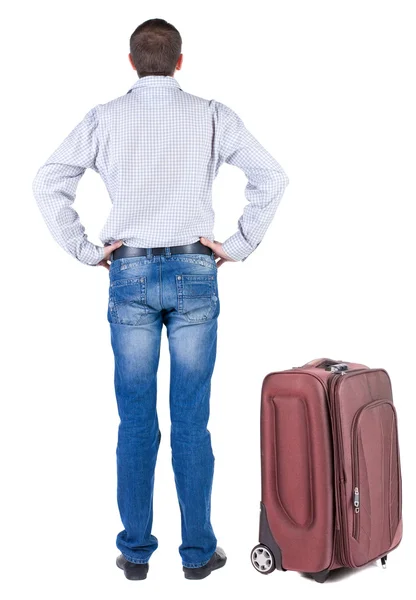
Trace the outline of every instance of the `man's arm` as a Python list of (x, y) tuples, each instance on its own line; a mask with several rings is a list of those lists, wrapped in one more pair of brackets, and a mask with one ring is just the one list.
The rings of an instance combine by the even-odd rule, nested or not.
[(238, 222), (238, 230), (223, 242), (222, 249), (231, 259), (244, 261), (259, 245), (272, 221), (289, 179), (280, 164), (261, 145), (258, 141), (246, 128), (241, 118), (230, 108), (220, 102), (216, 102), (217, 106), (220, 131), (219, 158), (219, 165), (224, 162), (238, 167), (244, 172), (248, 180), (245, 190), (245, 196), (248, 202)]
[(90, 265), (97, 265), (105, 256), (103, 247), (94, 245), (88, 239), (78, 214), (72, 206), (75, 199), (77, 186), (86, 169), (90, 168), (98, 172), (95, 162), (98, 151), (98, 144), (96, 134), (97, 121), (96, 106), (86, 114), (84, 118), (69, 134), (38, 171), (33, 181), (32, 188), (37, 204), (48, 227), (54, 238), (61, 247), (81, 262)]

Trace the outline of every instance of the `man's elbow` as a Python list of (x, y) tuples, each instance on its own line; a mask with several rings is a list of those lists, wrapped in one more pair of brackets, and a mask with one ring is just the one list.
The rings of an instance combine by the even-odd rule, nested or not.
[(280, 196), (282, 195), (285, 189), (289, 183), (289, 179), (287, 173), (282, 169), (277, 169), (279, 170), (272, 171), (270, 179), (271, 179), (270, 185), (275, 195)]
[(43, 171), (42, 166), (37, 172), (32, 182), (32, 191), (35, 198), (38, 204), (40, 203), (44, 194), (45, 188), (45, 180)]
[(57, 187), (55, 179), (51, 177), (50, 171), (44, 167), (39, 168), (35, 176), (32, 181), (32, 192), (37, 204), (42, 211), (43, 206), (51, 201), (51, 197), (56, 191)]

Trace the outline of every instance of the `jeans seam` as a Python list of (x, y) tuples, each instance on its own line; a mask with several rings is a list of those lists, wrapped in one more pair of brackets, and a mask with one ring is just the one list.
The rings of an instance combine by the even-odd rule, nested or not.
[(198, 568), (204, 566), (209, 562), (211, 557), (209, 559), (201, 563), (183, 563), (183, 566), (187, 568)]
[(133, 563), (136, 564), (145, 564), (149, 562), (149, 560), (150, 556), (147, 560), (141, 559), (135, 559), (132, 557), (130, 557), (123, 553), (123, 555), (128, 561)]

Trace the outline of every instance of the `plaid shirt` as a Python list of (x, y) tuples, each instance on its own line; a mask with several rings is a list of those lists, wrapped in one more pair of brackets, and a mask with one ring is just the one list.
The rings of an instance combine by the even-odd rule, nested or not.
[(183, 91), (174, 77), (153, 75), (139, 78), (126, 94), (104, 104), (99, 104), (92, 108), (39, 169), (33, 181), (33, 192), (42, 215), (51, 233), (60, 246), (84, 264), (95, 265), (104, 258), (104, 248), (89, 241), (78, 214), (73, 207), (78, 183), (87, 168), (96, 171), (104, 181), (112, 203), (112, 209), (99, 235), (104, 245), (121, 239), (126, 245), (138, 247), (163, 247), (193, 243), (203, 236), (213, 241), (214, 213), (212, 206), (212, 185), (221, 164), (225, 162), (242, 169), (248, 180), (244, 195), (248, 201), (238, 222), (237, 231), (223, 242), (223, 251), (234, 260), (244, 260), (258, 246), (271, 222), (289, 179), (279, 163), (268, 153), (245, 127), (240, 117), (230, 108), (215, 100), (208, 100)]

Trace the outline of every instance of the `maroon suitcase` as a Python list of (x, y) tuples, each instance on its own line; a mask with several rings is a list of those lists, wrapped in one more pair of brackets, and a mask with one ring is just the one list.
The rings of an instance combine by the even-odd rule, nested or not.
[(267, 374), (263, 381), (261, 393), (261, 465), (262, 497), (260, 505), (259, 543), (251, 552), (252, 565), (260, 572), (266, 574), (278, 569), (283, 571), (290, 570), (311, 574), (316, 581), (323, 583), (332, 570), (342, 567), (359, 567), (380, 558), (384, 567), (389, 552), (399, 545), (402, 535), (402, 488), (396, 411), (393, 402), (390, 378), (384, 369), (371, 369), (363, 365), (326, 359), (317, 359), (299, 368)]

